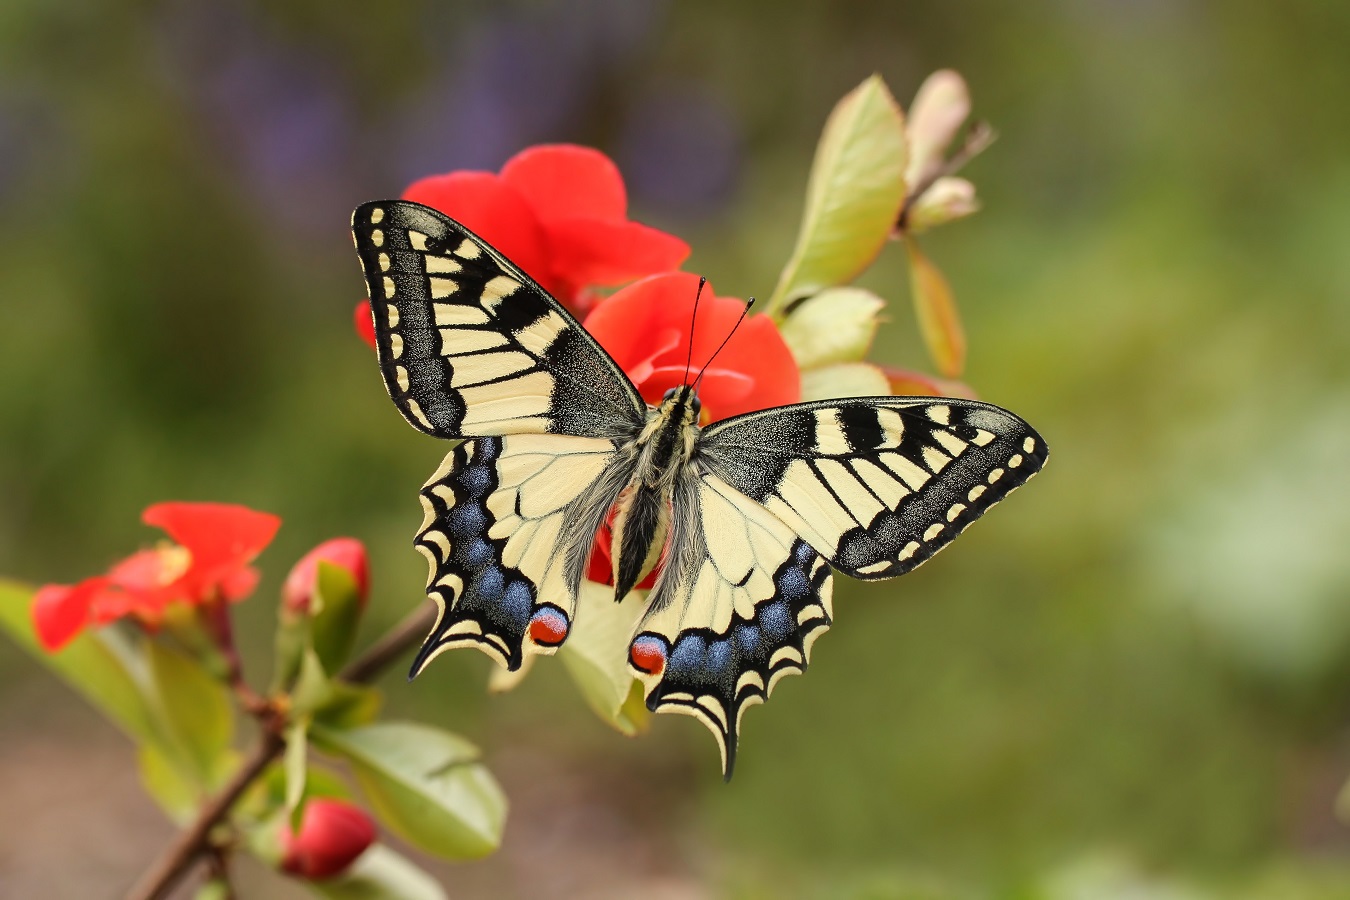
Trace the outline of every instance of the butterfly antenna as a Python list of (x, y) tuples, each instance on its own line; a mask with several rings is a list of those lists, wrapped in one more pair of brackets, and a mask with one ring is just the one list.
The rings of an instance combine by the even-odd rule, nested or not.
[(688, 354), (687, 355), (686, 367), (682, 381), (683, 384), (688, 384), (688, 377), (692, 360), (693, 339), (697, 313), (700, 298), (707, 281), (707, 277), (700, 277), (699, 285), (697, 291), (691, 319)]
[(694, 382), (693, 386), (696, 390), (708, 368), (738, 329), (755, 303), (755, 297), (750, 297), (736, 323), (721, 344), (704, 365)]

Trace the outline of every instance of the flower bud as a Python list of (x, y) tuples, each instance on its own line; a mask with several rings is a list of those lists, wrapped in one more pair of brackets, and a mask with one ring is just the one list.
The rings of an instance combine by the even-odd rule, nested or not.
[(331, 798), (314, 798), (307, 803), (298, 833), (288, 829), (284, 835), (281, 868), (292, 875), (311, 880), (330, 878), (345, 871), (377, 838), (374, 824), (364, 811), (352, 804)]
[(909, 147), (909, 155), (905, 177), (907, 186), (911, 191), (923, 181), (931, 177), (941, 168), (946, 150), (970, 112), (970, 99), (965, 80), (954, 70), (940, 70), (930, 75), (920, 87), (910, 108), (906, 128)]
[(324, 542), (316, 546), (298, 561), (288, 575), (282, 589), (283, 606), (289, 611), (303, 614), (309, 612), (318, 574), (318, 566), (321, 561), (336, 565), (348, 571), (355, 580), (359, 599), (363, 608), (367, 599), (369, 587), (369, 571), (367, 555), (364, 545), (357, 538), (339, 537)]
[(979, 209), (979, 203), (976, 197), (974, 185), (966, 179), (948, 176), (937, 179), (914, 203), (906, 217), (906, 230), (912, 234), (918, 234), (932, 227), (971, 215)]

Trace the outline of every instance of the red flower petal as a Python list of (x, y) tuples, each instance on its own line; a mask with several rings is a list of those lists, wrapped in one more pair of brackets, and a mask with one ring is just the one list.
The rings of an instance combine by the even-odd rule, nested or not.
[(45, 585), (38, 590), (33, 599), (31, 611), (36, 636), (45, 650), (52, 653), (65, 646), (89, 624), (91, 605), (95, 595), (106, 586), (106, 578), (97, 577), (86, 579), (75, 586), (57, 585)]
[(458, 221), (490, 244), (547, 289), (554, 289), (552, 270), (543, 232), (536, 214), (523, 195), (514, 187), (492, 173), (463, 171), (425, 178), (409, 186), (403, 195), (404, 199), (432, 207)]
[(617, 166), (603, 153), (592, 148), (569, 144), (553, 144), (527, 148), (510, 159), (501, 170), (501, 178), (521, 192), (542, 222), (568, 217), (587, 217), (621, 223), (625, 218), (627, 203), (625, 186)]
[(376, 839), (376, 830), (369, 816), (356, 805), (330, 798), (314, 798), (306, 804), (299, 832), (287, 830), (283, 837), (282, 870), (306, 879), (325, 879), (339, 874), (348, 868)]
[(357, 335), (373, 349), (377, 348), (372, 311), (370, 301), (366, 299), (358, 303), (354, 310), (354, 325)]
[(638, 278), (677, 269), (690, 254), (689, 245), (677, 237), (636, 222), (616, 222), (574, 216), (544, 221), (550, 252), (555, 255), (554, 268), (562, 276), (573, 282), (588, 285), (615, 285)]
[(162, 528), (192, 555), (189, 569), (165, 590), (178, 595), (173, 599), (184, 599), (190, 602), (204, 600), (207, 594), (217, 589), (239, 570), (244, 568), (270, 543), (281, 523), (277, 516), (234, 504), (173, 502), (153, 505), (144, 511), (142, 518), (146, 524)]
[[(668, 388), (682, 382), (689, 346), (690, 321), (699, 278), (689, 273), (671, 273), (647, 278), (620, 291), (598, 305), (585, 321), (585, 326), (637, 384), (645, 400), (655, 405)], [(769, 316), (749, 316), (730, 339), (699, 387), (707, 422), (763, 408), (797, 402), (800, 398), (800, 375), (797, 364)], [(693, 379), (736, 324), (745, 305), (734, 298), (717, 297), (707, 285), (700, 303), (693, 341), (692, 365), (689, 378)]]

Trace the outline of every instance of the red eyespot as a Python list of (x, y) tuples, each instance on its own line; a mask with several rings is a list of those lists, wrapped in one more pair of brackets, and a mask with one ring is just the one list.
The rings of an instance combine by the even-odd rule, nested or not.
[(545, 646), (556, 646), (561, 644), (567, 636), (569, 631), (569, 622), (565, 614), (560, 610), (554, 607), (545, 607), (536, 612), (532, 618), (529, 628), (529, 635), (535, 643)]
[(665, 642), (657, 636), (642, 636), (634, 640), (630, 648), (630, 662), (638, 670), (651, 675), (657, 675), (662, 672), (666, 664), (667, 652)]

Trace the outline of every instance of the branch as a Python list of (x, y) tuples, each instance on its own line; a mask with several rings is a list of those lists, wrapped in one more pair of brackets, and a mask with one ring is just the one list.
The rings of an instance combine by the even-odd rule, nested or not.
[[(249, 787), (284, 751), (286, 745), (280, 731), (283, 722), (278, 718), (274, 725), (265, 729), (257, 745), (224, 788), (201, 809), (190, 826), (182, 832), (145, 872), (126, 896), (128, 900), (162, 900), (202, 855), (210, 849), (210, 835), (215, 826), (225, 819), (233, 806)], [(338, 674), (338, 679), (355, 684), (368, 683), (419, 642), (431, 625), (435, 614), (434, 609), (424, 604), (402, 620), (355, 659)]]

